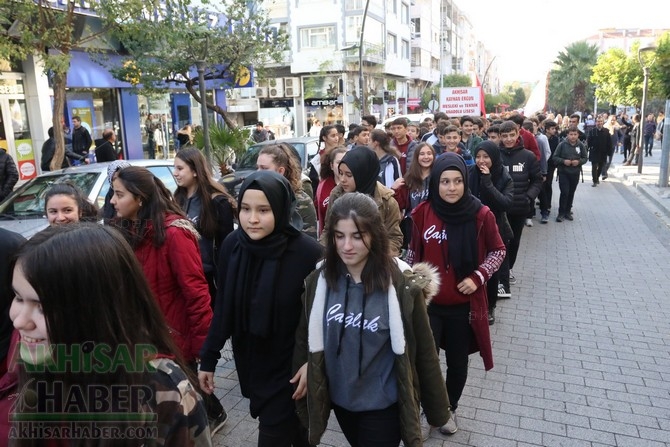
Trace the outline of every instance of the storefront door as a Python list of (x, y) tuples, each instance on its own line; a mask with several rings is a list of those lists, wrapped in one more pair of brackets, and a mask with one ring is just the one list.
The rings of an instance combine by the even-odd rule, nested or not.
[(13, 157), (20, 175), (20, 180), (27, 180), (37, 175), (37, 166), (28, 117), (22, 80), (18, 77), (15, 79), (4, 77), (0, 79), (0, 149), (4, 150)]

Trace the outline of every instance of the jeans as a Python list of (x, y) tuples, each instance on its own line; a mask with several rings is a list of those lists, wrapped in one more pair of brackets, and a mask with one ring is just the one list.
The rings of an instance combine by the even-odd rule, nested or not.
[(441, 347), (445, 352), (447, 369), (446, 378), (446, 386), (450, 404), (452, 410), (456, 410), (467, 380), (469, 348), (473, 335), (470, 323), (470, 307), (468, 303), (462, 305), (446, 306), (430, 305), (429, 310), (429, 319), (438, 354)]
[(384, 409), (358, 412), (353, 412), (333, 404), (335, 414), (341, 429), (347, 440), (352, 447), (397, 447), (401, 441), (400, 424), (400, 418), (398, 404), (396, 403)]
[(650, 155), (651, 157), (654, 140), (654, 135), (652, 134), (650, 135), (644, 135), (644, 143), (645, 155)]
[(570, 213), (572, 208), (575, 192), (579, 182), (579, 173), (573, 173), (559, 172), (559, 186), (560, 190), (559, 209), (559, 214), (564, 216)]

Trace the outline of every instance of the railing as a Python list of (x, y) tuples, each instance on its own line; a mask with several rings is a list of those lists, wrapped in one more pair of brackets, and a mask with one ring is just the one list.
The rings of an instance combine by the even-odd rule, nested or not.
[[(385, 49), (383, 45), (378, 45), (367, 43), (363, 43), (363, 52), (362, 57), (363, 61), (376, 64), (381, 64), (385, 63)], [(350, 47), (354, 47), (344, 51), (344, 61), (347, 63), (351, 63), (358, 62), (359, 58), (359, 52), (358, 43), (346, 43), (344, 48)]]

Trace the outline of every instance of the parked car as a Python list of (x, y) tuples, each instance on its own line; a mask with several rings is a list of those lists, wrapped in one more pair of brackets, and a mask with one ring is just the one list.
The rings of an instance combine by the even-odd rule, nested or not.
[(242, 182), (251, 173), (257, 170), (257, 160), (259, 153), (264, 146), (281, 143), (286, 143), (294, 149), (296, 155), (300, 158), (300, 162), (303, 173), (308, 169), (309, 163), (312, 157), (318, 153), (318, 137), (307, 137), (294, 138), (275, 140), (269, 140), (250, 146), (234, 166), (235, 172), (222, 177), (219, 181), (223, 184), (232, 195), (236, 197)]
[[(95, 163), (89, 165), (85, 165), (48, 172), (30, 180), (18, 188), (0, 205), (0, 227), (21, 234), (27, 238), (47, 227), (48, 223), (45, 211), (45, 203), (44, 198), (46, 193), (52, 185), (68, 181), (76, 185), (101, 209), (104, 204), (105, 197), (110, 187), (107, 177), (107, 168), (110, 163)], [(173, 193), (178, 187), (172, 173), (173, 160), (128, 160), (132, 165), (146, 167), (168, 187)]]

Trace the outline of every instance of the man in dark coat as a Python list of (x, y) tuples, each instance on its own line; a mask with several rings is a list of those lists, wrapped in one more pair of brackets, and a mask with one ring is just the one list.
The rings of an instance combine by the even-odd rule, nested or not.
[(611, 138), (610, 133), (604, 126), (604, 120), (602, 116), (598, 116), (596, 119), (596, 127), (592, 129), (587, 138), (587, 145), (589, 149), (589, 160), (592, 165), (592, 178), (593, 182), (592, 186), (595, 187), (599, 184), (599, 179), (603, 172), (603, 168), (607, 160), (608, 154), (611, 147)]
[(108, 162), (113, 161), (117, 159), (117, 154), (113, 144), (116, 142), (116, 135), (112, 128), (108, 128), (103, 131), (103, 140), (96, 140), (96, 142), (99, 142), (95, 150), (96, 162)]
[(4, 149), (0, 149), (0, 202), (2, 202), (6, 197), (10, 195), (19, 178), (18, 172), (14, 161), (10, 155), (6, 153)]
[(90, 134), (86, 128), (81, 125), (81, 118), (78, 116), (74, 116), (72, 119), (73, 126), (74, 128), (72, 132), (72, 147), (74, 152), (80, 155), (87, 156), (89, 151), (92, 144), (92, 139)]

